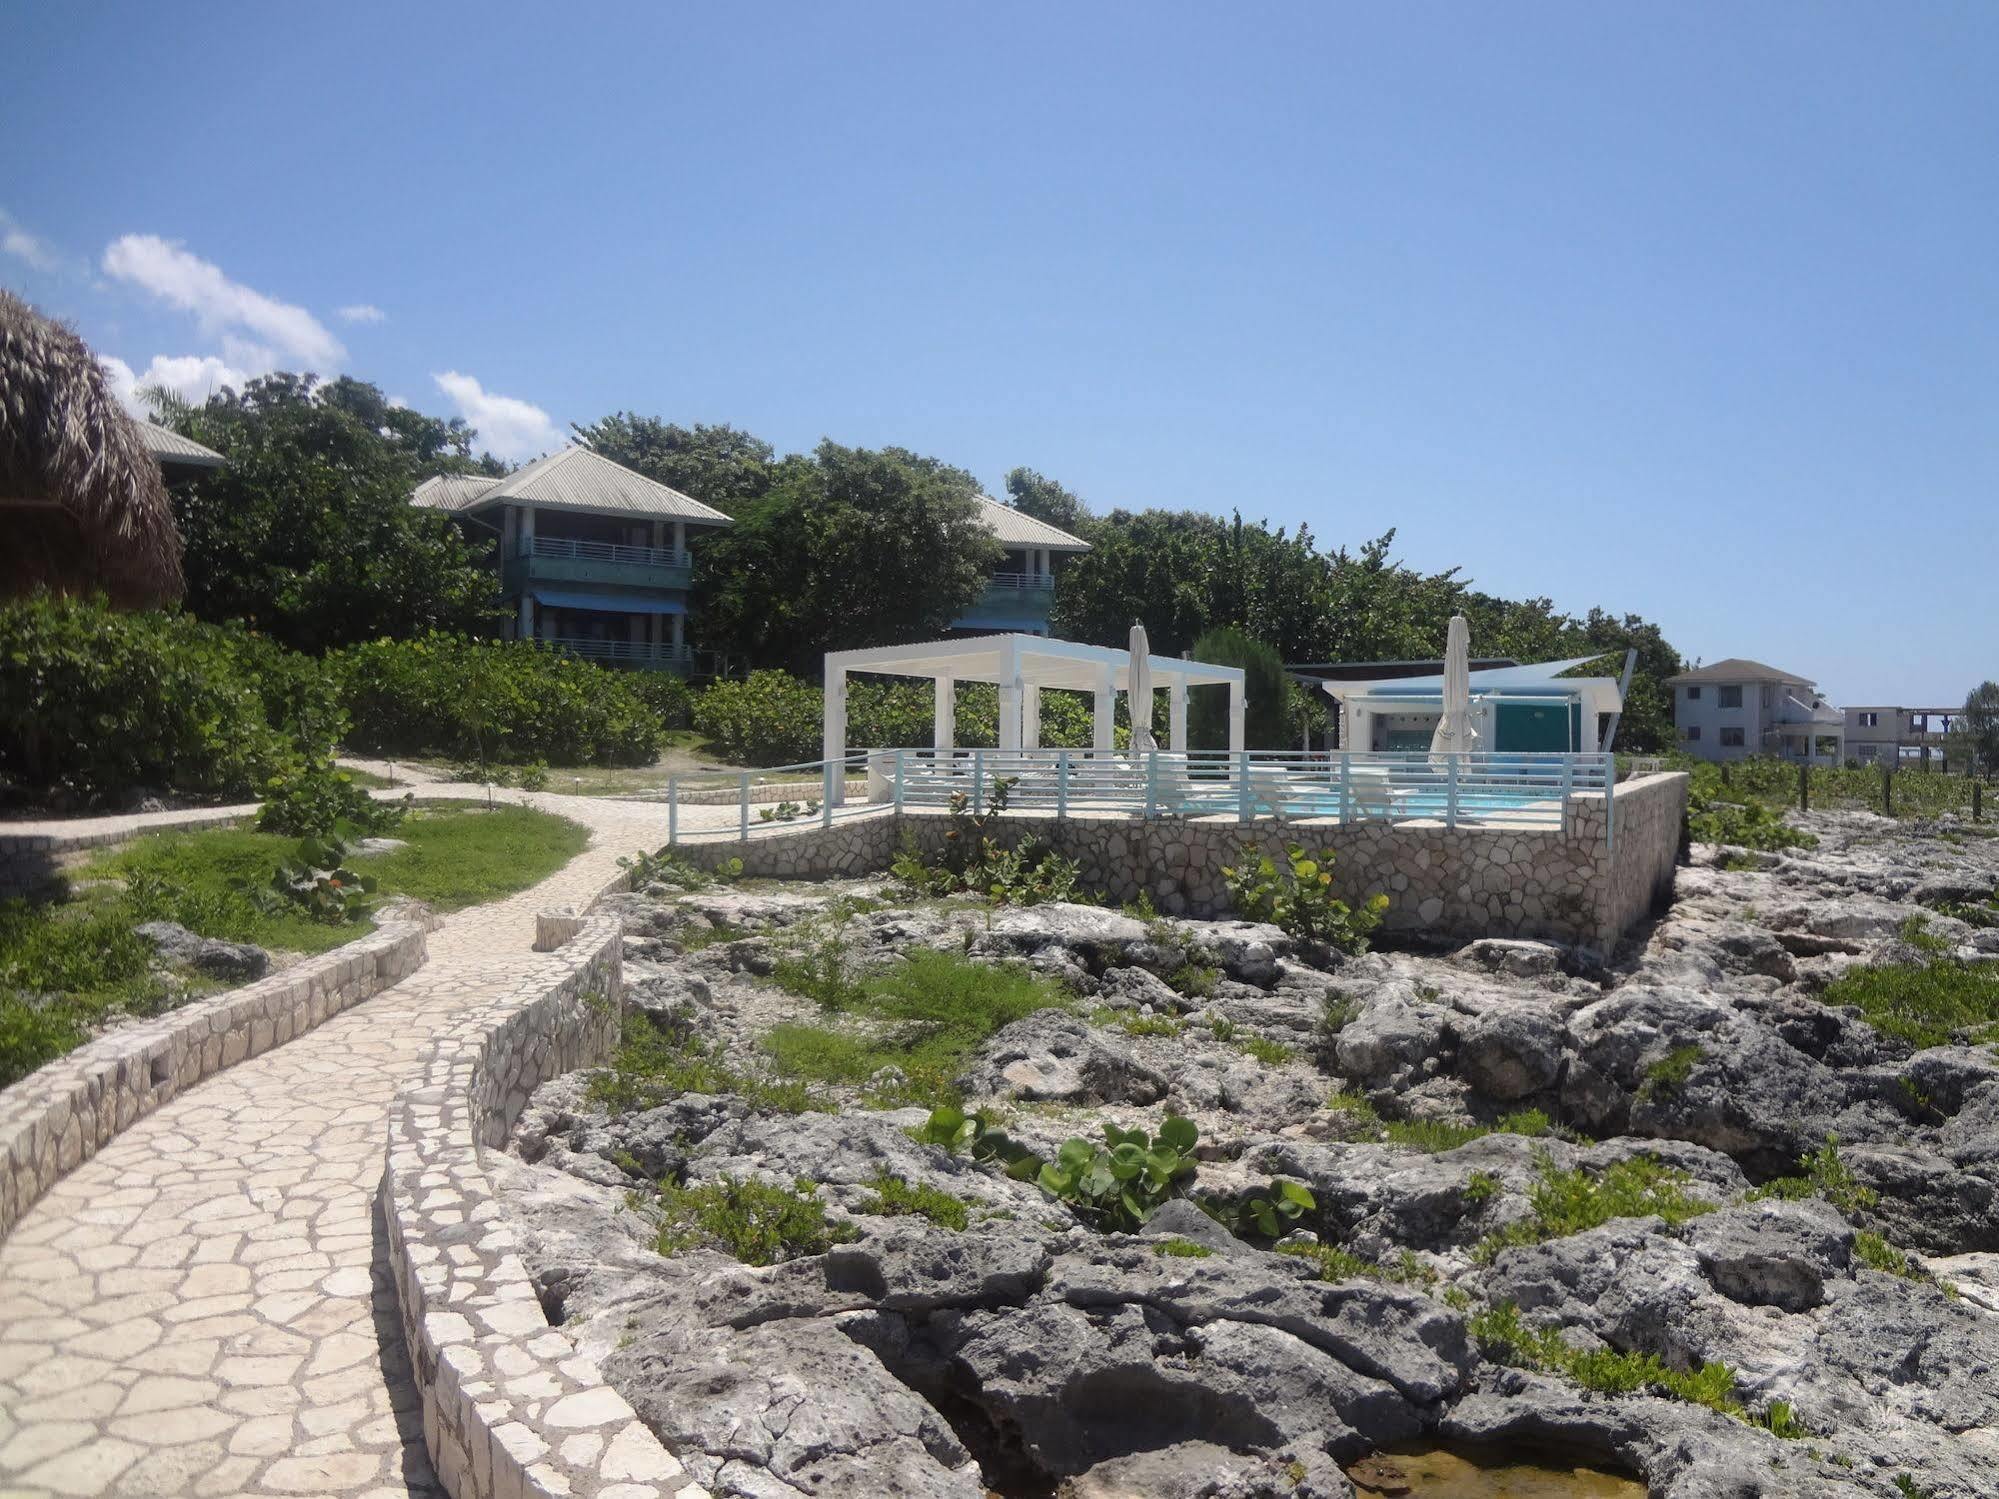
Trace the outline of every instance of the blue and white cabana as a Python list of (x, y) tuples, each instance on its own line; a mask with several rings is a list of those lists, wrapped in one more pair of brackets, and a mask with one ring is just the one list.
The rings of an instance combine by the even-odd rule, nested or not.
[[(1050, 688), (1086, 692), (1095, 699), (1091, 756), (1113, 755), (1116, 697), (1131, 679), (1131, 652), (1024, 634), (1003, 634), (828, 653), (825, 658), (823, 756), (828, 764), (844, 763), (847, 755), (847, 679), (854, 673), (928, 678), (934, 685), (934, 751), (948, 757), (955, 745), (955, 687), (960, 681), (995, 684), (999, 697), (998, 749), (1009, 753), (1040, 748), (1040, 693)], [(1238, 668), (1148, 654), (1145, 659), (1153, 688), (1168, 692), (1168, 748), (1179, 753), (1186, 749), (1188, 688), (1221, 685), (1228, 690), (1229, 750), (1243, 749), (1245, 725), (1245, 674)], [(1132, 721), (1151, 722), (1152, 702), (1129, 704)]]
[[(1604, 747), (1608, 726), (1623, 710), (1623, 685), (1612, 677), (1570, 677), (1563, 674), (1603, 657), (1589, 656), (1553, 662), (1470, 670), (1470, 726), (1479, 748), (1490, 753), (1596, 753)], [(1341, 706), (1341, 746), (1356, 751), (1409, 751), (1429, 749), (1444, 711), (1445, 679), (1440, 675), (1353, 681), (1326, 681), (1318, 685)]]

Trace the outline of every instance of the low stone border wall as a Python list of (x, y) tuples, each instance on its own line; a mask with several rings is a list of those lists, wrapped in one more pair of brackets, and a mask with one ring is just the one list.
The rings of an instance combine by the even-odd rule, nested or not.
[(0, 823), (0, 896), (35, 892), (55, 877), (59, 860), (66, 854), (123, 842), (154, 833), (229, 825), (256, 815), (260, 807), (255, 803), (164, 812)]
[(606, 1059), (618, 1041), (621, 998), (621, 923), (615, 916), (585, 917), (564, 911), (538, 917), (536, 949), (547, 954), (524, 970), (507, 995), (458, 1017), (440, 1038), (423, 1072), (391, 1106), (382, 1199), (403, 1327), (422, 1404), (425, 1441), (440, 1480), (454, 1499), (557, 1499), (708, 1499), (563, 1330), (548, 1325), (480, 1158), (483, 1149), (501, 1146), (533, 1089), (545, 1080)]
[[(1576, 797), (1568, 828), (1447, 828), (1437, 825), (1224, 819), (1006, 816), (996, 826), (1002, 840), (1031, 836), (1080, 864), (1083, 886), (1118, 904), (1146, 894), (1162, 912), (1209, 918), (1230, 914), (1221, 868), (1237, 861), (1245, 844), (1276, 855), (1291, 841), (1333, 850), (1335, 886), (1342, 898), (1356, 902), (1377, 891), (1389, 895), (1386, 930), (1467, 939), (1488, 936), (1543, 937), (1609, 950), (1633, 925), (1669, 899), (1687, 798), (1688, 776), (1672, 773), (1635, 778), (1616, 786), (1611, 838), (1602, 794)], [(740, 858), (748, 875), (781, 878), (825, 878), (883, 871), (904, 837), (934, 857), (950, 825), (935, 813), (904, 813), (759, 833), (746, 842), (721, 836), (681, 841), (674, 854), (707, 869)]]
[(279, 1046), (409, 976), (426, 957), (425, 927), (415, 922), (391, 921), (355, 941), (238, 989), (190, 1004), (154, 1019), (118, 1029), (42, 1067), (0, 1092), (0, 1238), (4, 1236), (53, 1184), (123, 1130), (201, 1079)]

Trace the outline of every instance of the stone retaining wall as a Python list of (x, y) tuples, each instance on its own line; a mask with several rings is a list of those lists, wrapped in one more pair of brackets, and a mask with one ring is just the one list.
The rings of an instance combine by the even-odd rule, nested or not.
[[(1459, 939), (1487, 936), (1544, 937), (1606, 950), (1669, 897), (1686, 805), (1688, 777), (1675, 773), (1636, 778), (1615, 788), (1615, 840), (1607, 836), (1602, 794), (1576, 797), (1567, 828), (1498, 829), (1417, 824), (1254, 821), (1246, 824), (1224, 819), (1005, 816), (998, 825), (1003, 839), (1031, 835), (1080, 864), (1084, 886), (1119, 904), (1146, 893), (1163, 912), (1207, 918), (1230, 914), (1221, 868), (1237, 861), (1245, 844), (1276, 855), (1291, 841), (1334, 851), (1336, 889), (1351, 902), (1378, 891), (1389, 896), (1386, 930)], [(749, 841), (705, 840), (677, 845), (676, 855), (707, 868), (741, 858), (745, 874), (779, 878), (822, 878), (882, 871), (905, 836), (932, 857), (941, 849), (949, 820), (935, 813), (903, 813), (755, 835)]]
[(242, 821), (258, 813), (257, 804), (157, 812), (0, 824), (0, 897), (38, 892), (55, 878), (64, 855), (128, 841), (151, 833), (223, 826)]
[(201, 1079), (286, 1042), (409, 976), (426, 958), (425, 929), (416, 922), (388, 922), (362, 938), (244, 987), (187, 1005), (149, 1021), (120, 1028), (61, 1057), (0, 1092), (0, 1238), (58, 1180), (118, 1134)]
[(404, 1333), (422, 1403), (425, 1440), (440, 1480), (454, 1499), (556, 1499), (708, 1499), (564, 1331), (548, 1325), (480, 1157), (483, 1149), (500, 1147), (536, 1085), (553, 1077), (606, 1059), (618, 1041), (621, 998), (621, 925), (618, 919), (554, 912), (538, 918), (536, 947), (547, 954), (527, 967), (505, 996), (456, 1018), (440, 1038), (422, 1074), (392, 1104), (382, 1199)]

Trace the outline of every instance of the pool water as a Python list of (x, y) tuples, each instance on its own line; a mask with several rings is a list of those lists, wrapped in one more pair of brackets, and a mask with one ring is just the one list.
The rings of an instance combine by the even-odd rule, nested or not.
[(1410, 1499), (1645, 1499), (1648, 1490), (1642, 1482), (1603, 1470), (1579, 1465), (1551, 1465), (1528, 1460), (1521, 1451), (1480, 1452), (1467, 1448), (1397, 1445), (1348, 1465), (1346, 1472), (1364, 1498), (1406, 1496)]

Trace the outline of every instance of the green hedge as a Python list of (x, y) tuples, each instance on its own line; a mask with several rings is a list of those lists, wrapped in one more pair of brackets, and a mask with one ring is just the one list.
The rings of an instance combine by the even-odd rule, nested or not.
[(573, 658), (533, 641), (478, 641), (436, 634), (416, 639), (378, 641), (347, 648), (326, 658), (352, 725), (346, 743), (356, 751), (392, 755), (436, 755), (510, 763), (645, 765), (657, 757), (665, 734), (661, 714), (645, 700), (635, 674), (620, 673)]
[(0, 778), (18, 795), (96, 803), (142, 789), (197, 797), (258, 795), (272, 775), (328, 751), (344, 723), (330, 683), (318, 665), (235, 627), (210, 625), (179, 614), (119, 612), (97, 603), (37, 597), (0, 603)]

